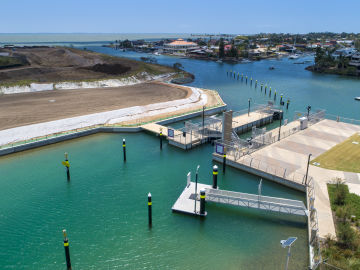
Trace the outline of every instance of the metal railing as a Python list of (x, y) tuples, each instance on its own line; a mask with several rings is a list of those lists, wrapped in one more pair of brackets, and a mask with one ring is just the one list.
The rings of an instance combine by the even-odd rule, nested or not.
[[(66, 131), (58, 132), (29, 139), (11, 142), (6, 144), (0, 145), (0, 150), (12, 148), (19, 146), (46, 140), (78, 133), (86, 131), (99, 129), (102, 128), (115, 128), (134, 127), (138, 127), (149, 123), (158, 122), (190, 114), (202, 111), (202, 107), (198, 109), (194, 110), (169, 116), (147, 121), (146, 118), (141, 118), (131, 121), (131, 124), (100, 124), (87, 126)], [(223, 104), (219, 103), (215, 105), (207, 107), (206, 109), (211, 109), (223, 106)]]

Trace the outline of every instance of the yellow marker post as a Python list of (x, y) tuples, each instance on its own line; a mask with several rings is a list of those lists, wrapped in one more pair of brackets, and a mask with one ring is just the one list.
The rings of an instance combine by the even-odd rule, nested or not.
[(70, 180), (70, 172), (69, 167), (70, 169), (70, 164), (68, 160), (68, 153), (66, 152), (64, 153), (65, 159), (65, 161), (62, 161), (62, 165), (64, 165), (66, 169), (67, 179), (69, 182)]

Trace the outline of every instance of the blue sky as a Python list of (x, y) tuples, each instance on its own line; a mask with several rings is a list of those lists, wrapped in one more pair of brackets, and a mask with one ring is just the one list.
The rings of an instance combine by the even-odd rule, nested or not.
[(302, 33), (323, 31), (340, 32), (360, 32), (360, 0), (345, 0), (341, 1), (331, 0), (304, 0), (300, 1), (288, 0), (258, 0), (254, 1), (232, 0), (206, 0), (182, 0), (178, 1), (170, 0), (138, 0), (134, 1), (108, 0), (0, 0), (0, 33), (131, 33), (242, 33), (247, 34), (263, 32), (271, 32)]

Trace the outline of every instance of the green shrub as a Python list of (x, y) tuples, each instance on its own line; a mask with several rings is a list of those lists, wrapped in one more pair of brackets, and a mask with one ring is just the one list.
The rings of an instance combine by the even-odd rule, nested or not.
[(345, 248), (352, 249), (352, 250), (356, 248), (356, 234), (352, 228), (351, 227), (349, 223), (345, 223), (345, 224), (340, 223), (337, 227), (338, 230), (337, 231), (338, 241), (339, 245)]

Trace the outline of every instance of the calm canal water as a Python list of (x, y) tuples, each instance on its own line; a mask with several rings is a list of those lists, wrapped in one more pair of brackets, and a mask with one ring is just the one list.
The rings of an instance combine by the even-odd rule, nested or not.
[[(208, 216), (203, 219), (172, 213), (171, 207), (185, 186), (187, 171), (193, 171), (200, 164), (200, 183), (211, 183), (212, 146), (205, 145), (186, 152), (166, 145), (160, 153), (158, 139), (151, 135), (140, 133), (136, 134), (100, 134), (57, 144), (0, 158), (0, 269), (65, 269), (61, 230), (65, 227), (68, 231), (73, 269), (280, 269), (284, 267), (287, 251), (280, 246), (280, 240), (292, 236), (299, 237), (293, 248), (289, 269), (306, 269), (308, 264), (307, 227), (304, 218), (207, 203)], [(232, 69), (248, 75), (277, 89), (278, 101), (280, 92), (292, 100), (286, 117), (292, 119), (295, 110), (304, 111), (309, 104), (316, 108), (325, 108), (330, 113), (358, 119), (358, 104), (353, 99), (359, 92), (360, 80), (351, 78), (313, 74), (304, 70), (304, 65), (296, 65), (290, 60), (284, 59), (232, 65), (205, 61), (159, 56), (158, 63), (171, 65), (176, 62), (182, 63), (186, 70), (195, 74), (196, 80), (190, 85), (218, 90), (230, 109), (237, 110), (247, 108), (248, 97), (252, 99), (252, 103), (264, 103), (269, 99), (259, 89), (226, 77), (226, 71)], [(219, 186), (223, 189), (252, 193), (257, 193), (258, 177), (228, 168), (225, 176), (219, 173)], [(263, 181), (263, 195), (304, 200), (304, 194), (267, 181)], [(144, 54), (121, 52), (98, 46), (86, 47), (95, 51), (138, 59)], [(70, 155), (72, 181), (67, 183), (61, 161), (66, 150)], [(153, 229), (147, 227), (147, 192), (153, 194)], [(127, 139), (128, 163), (122, 164), (122, 137)], [(269, 66), (274, 66), (276, 70), (269, 70)]]
[[(279, 241), (290, 236), (298, 236), (291, 262), (291, 269), (305, 269), (308, 261), (307, 230), (304, 218), (207, 203), (208, 216), (204, 219), (171, 213), (171, 207), (185, 186), (187, 172), (195, 170), (197, 164), (201, 165), (199, 182), (211, 184), (212, 146), (206, 145), (187, 152), (166, 145), (160, 153), (158, 139), (152, 135), (140, 134), (104, 134), (92, 136), (0, 158), (1, 191), (0, 202), (1, 209), (0, 230), (0, 269), (64, 269), (64, 255), (61, 230), (67, 228), (69, 235), (73, 269), (211, 269), (277, 269), (283, 266), (286, 258), (286, 250), (281, 248)], [(256, 194), (259, 178), (228, 168), (226, 176), (219, 174), (219, 187)], [(262, 194), (302, 200), (303, 194), (264, 180)], [(70, 152), (72, 182), (66, 183), (64, 167), (60, 164), (65, 151)], [(153, 195), (153, 227), (150, 231), (147, 224), (147, 192)], [(122, 163), (122, 137), (127, 139), (127, 164)]]

